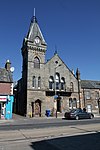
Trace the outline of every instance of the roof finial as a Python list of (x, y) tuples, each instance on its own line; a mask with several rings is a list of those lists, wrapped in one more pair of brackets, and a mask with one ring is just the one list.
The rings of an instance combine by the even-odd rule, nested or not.
[(32, 24), (34, 22), (37, 22), (36, 16), (36, 12), (34, 7), (34, 14), (31, 20)]
[(55, 51), (54, 55), (57, 54), (57, 46), (55, 44)]
[(35, 16), (35, 7), (34, 9), (34, 18)]

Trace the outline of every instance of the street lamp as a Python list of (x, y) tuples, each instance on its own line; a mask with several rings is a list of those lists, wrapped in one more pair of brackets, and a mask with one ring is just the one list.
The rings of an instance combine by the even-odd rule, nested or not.
[[(54, 68), (54, 91), (55, 93), (54, 93), (54, 102), (56, 102), (55, 110), (56, 109), (56, 118), (57, 118), (57, 98), (58, 98), (58, 95), (57, 95), (57, 90), (56, 90), (56, 69), (61, 66), (61, 64), (58, 65), (58, 61), (55, 61), (55, 64), (56, 64), (55, 68)], [(56, 100), (56, 101), (55, 101)]]
[(81, 104), (80, 95), (80, 78), (78, 81), (78, 89), (79, 101), (79, 108), (81, 108)]
[(80, 93), (80, 73), (77, 67), (76, 75), (78, 83), (78, 90), (79, 102), (79, 108), (81, 108), (81, 104)]

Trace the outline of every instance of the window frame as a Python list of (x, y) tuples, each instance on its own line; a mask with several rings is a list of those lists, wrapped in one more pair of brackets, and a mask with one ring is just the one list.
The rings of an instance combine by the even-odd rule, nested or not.
[(32, 78), (32, 87), (35, 88), (36, 88), (36, 77), (34, 75)]
[(39, 75), (38, 80), (38, 89), (42, 88), (41, 87), (41, 77)]
[(37, 56), (35, 57), (34, 58), (34, 68), (36, 69), (40, 69), (40, 60)]

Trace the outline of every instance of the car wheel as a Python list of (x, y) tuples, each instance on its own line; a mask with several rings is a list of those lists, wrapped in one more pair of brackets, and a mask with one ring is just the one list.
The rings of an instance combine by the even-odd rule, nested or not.
[(92, 113), (90, 116), (90, 119), (94, 118), (93, 117)]
[(76, 116), (76, 120), (79, 120), (79, 116)]

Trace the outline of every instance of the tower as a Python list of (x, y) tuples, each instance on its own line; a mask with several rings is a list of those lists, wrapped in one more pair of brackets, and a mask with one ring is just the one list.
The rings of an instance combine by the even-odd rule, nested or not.
[[(23, 92), (22, 98), (24, 102), (24, 114), (25, 114), (29, 113), (30, 105), (33, 107), (31, 108), (34, 109), (34, 106), (31, 105), (33, 105), (35, 97), (34, 95), (37, 94), (38, 96), (38, 91), (40, 90), (40, 86), (42, 86), (41, 78), (43, 75), (43, 70), (45, 62), (45, 54), (47, 46), (46, 42), (45, 41), (39, 26), (37, 22), (36, 16), (34, 15), (31, 20), (31, 21), (28, 33), (26, 37), (24, 38), (22, 46), (22, 56), (23, 60), (22, 71), (22, 90), (23, 88), (22, 94)], [(35, 90), (35, 94), (34, 92)]]

